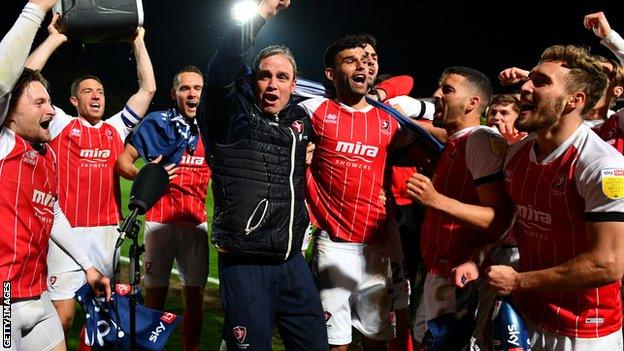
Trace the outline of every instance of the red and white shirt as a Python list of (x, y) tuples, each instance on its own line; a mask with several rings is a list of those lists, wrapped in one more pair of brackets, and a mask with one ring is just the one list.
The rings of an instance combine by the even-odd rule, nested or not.
[(386, 181), (387, 154), (400, 126), (386, 111), (369, 106), (359, 111), (325, 98), (313, 98), (299, 104), (311, 115), (312, 125), (317, 138), (313, 161), (307, 172), (307, 201), (311, 218), (316, 225), (330, 233), (332, 237), (349, 242), (358, 243), (373, 243), (383, 241), (386, 237), (386, 220), (388, 215), (385, 204), (380, 197)]
[(54, 206), (57, 196), (57, 181), (55, 177), (56, 156), (48, 146), (42, 146), (46, 152), (40, 153), (34, 149), (31, 144), (7, 128), (1, 128), (0, 135), (0, 226), (3, 232), (0, 242), (0, 278), (11, 283), (11, 299), (40, 296), (46, 287), (48, 241), (54, 221)]
[(600, 127), (596, 132), (600, 137), (602, 139), (614, 147), (615, 147), (618, 152), (624, 153), (624, 110), (621, 110), (616, 113), (610, 116)]
[(105, 121), (100, 121), (97, 125), (92, 125), (82, 118), (70, 116), (60, 109), (56, 107), (56, 114), (50, 126), (52, 137), (50, 145), (58, 157), (57, 172), (59, 183), (59, 203), (61, 208), (66, 215), (72, 227), (87, 227), (117, 225), (121, 217), (120, 208), (120, 198), (119, 177), (114, 171), (114, 163), (124, 147), (123, 143), (128, 134), (139, 121), (139, 117), (126, 106), (123, 110)]
[(202, 139), (198, 138), (196, 149), (192, 155), (185, 149), (181, 161), (178, 165), (177, 176), (169, 183), (165, 195), (146, 213), (146, 220), (162, 223), (168, 223), (174, 221), (181, 221), (199, 224), (207, 221), (205, 206), (206, 195), (211, 173), (205, 159), (205, 154), (204, 145)]
[[(436, 167), (432, 181), (435, 188), (439, 193), (467, 204), (479, 204), (480, 202), (476, 188), (479, 185), (498, 180), (502, 180), (502, 168), (507, 144), (505, 140), (496, 129), (483, 126), (476, 126), (463, 129), (451, 135)], [(489, 241), (484, 235), (470, 228), (453, 217), (428, 207), (421, 229), (421, 248), (424, 261), (429, 273), (449, 276), (452, 268), (468, 260), (474, 251)]]
[[(585, 223), (589, 221), (624, 221), (624, 157), (604, 142), (585, 125), (581, 125), (569, 138), (542, 161), (537, 163), (534, 149), (535, 135), (530, 136), (510, 148), (504, 169), (506, 188), (515, 206), (516, 220), (514, 231), (518, 242), (520, 257), (520, 271), (532, 271), (557, 266), (588, 250), (588, 240), (585, 230)], [(622, 319), (620, 281), (600, 287), (575, 291), (556, 290), (552, 291), (526, 292), (514, 297), (524, 315), (539, 327), (571, 337), (594, 338), (610, 334), (620, 329)]]

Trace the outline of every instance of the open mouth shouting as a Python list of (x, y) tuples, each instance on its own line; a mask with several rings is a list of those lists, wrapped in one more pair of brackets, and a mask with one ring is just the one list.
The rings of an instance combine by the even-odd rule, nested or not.
[(367, 79), (368, 75), (362, 73), (360, 74), (355, 74), (352, 79), (353, 85), (356, 89), (360, 90), (361, 89), (366, 89), (368, 88)]

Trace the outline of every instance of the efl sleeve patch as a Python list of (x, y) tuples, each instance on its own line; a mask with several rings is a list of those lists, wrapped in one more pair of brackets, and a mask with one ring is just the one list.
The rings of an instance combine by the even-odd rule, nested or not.
[(500, 157), (504, 157), (506, 153), (507, 145), (507, 143), (505, 139), (496, 135), (490, 134), (488, 134), (489, 144), (491, 152), (496, 156)]
[(624, 169), (618, 168), (609, 168), (601, 170), (601, 178), (602, 190), (605, 196), (606, 196), (610, 199), (618, 200), (624, 198)]

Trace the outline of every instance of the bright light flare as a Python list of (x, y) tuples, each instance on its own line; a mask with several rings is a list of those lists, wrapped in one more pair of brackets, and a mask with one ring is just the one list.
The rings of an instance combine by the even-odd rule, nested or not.
[(254, 16), (257, 12), (258, 5), (256, 1), (248, 0), (246, 1), (242, 1), (235, 4), (232, 8), (232, 16), (234, 20), (240, 23), (244, 23)]

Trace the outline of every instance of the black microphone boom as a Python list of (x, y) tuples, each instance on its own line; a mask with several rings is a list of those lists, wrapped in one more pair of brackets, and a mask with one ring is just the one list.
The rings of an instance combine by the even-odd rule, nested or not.
[(137, 216), (145, 214), (163, 195), (169, 182), (169, 176), (166, 170), (159, 164), (150, 163), (140, 169), (132, 185), (129, 199), (128, 208), (131, 211), (128, 217), (125, 218), (119, 230), (122, 240), (129, 228), (135, 221)]

